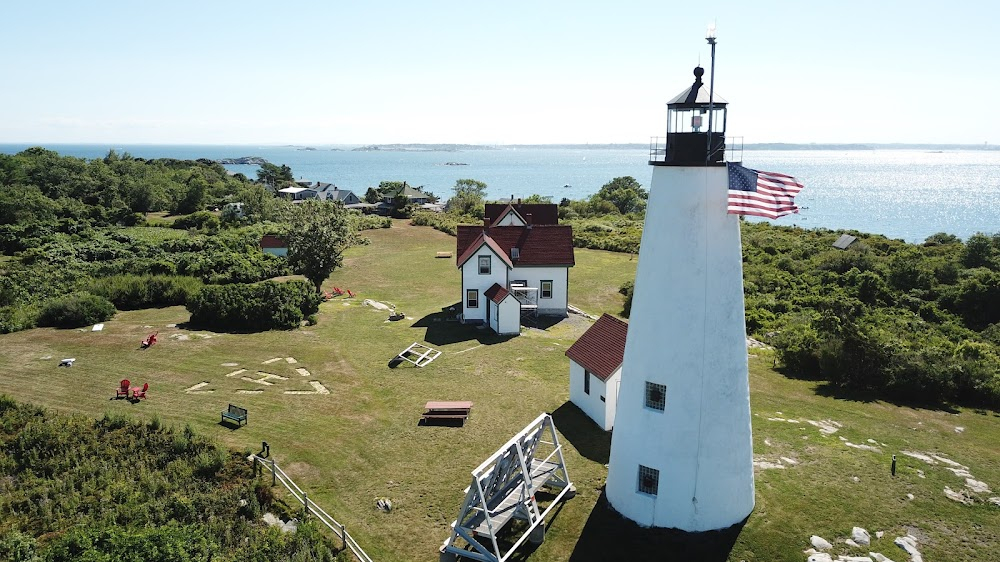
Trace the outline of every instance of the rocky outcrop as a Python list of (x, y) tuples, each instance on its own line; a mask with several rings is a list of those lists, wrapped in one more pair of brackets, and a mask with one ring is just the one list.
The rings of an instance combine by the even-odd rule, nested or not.
[(232, 158), (224, 158), (217, 160), (218, 163), (223, 164), (236, 165), (234, 164), (249, 165), (261, 165), (269, 163), (266, 159), (256, 156), (244, 156), (246, 157)]

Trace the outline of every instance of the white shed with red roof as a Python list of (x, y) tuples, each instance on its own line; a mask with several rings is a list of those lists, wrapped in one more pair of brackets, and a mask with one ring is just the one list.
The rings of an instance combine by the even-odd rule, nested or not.
[(520, 303), (509, 291), (498, 283), (494, 283), (485, 293), (487, 312), (487, 323), (498, 335), (515, 335), (520, 333)]
[(570, 359), (570, 400), (606, 431), (613, 430), (628, 324), (612, 315), (604, 314), (565, 353)]

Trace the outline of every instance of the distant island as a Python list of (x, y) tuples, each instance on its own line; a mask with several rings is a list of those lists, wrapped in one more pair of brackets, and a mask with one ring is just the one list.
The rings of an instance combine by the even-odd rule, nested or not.
[(352, 149), (353, 151), (364, 152), (382, 151), (403, 152), (455, 152), (469, 150), (495, 150), (496, 147), (484, 145), (464, 144), (373, 144)]
[(228, 165), (233, 165), (237, 164), (242, 165), (259, 165), (268, 164), (269, 162), (264, 158), (256, 156), (244, 156), (246, 157), (232, 158), (224, 158), (216, 160), (219, 164)]
[(317, 149), (313, 147), (300, 147), (302, 148), (297, 148), (297, 150), (304, 151), (316, 151)]
[(445, 165), (450, 166), (465, 166), (469, 165), (467, 163), (459, 162), (446, 162)]

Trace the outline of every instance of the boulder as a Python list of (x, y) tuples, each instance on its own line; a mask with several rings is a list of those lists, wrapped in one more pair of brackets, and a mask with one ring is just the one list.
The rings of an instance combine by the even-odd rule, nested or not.
[(912, 562), (923, 562), (922, 556), (917, 547), (917, 541), (915, 537), (911, 535), (907, 535), (902, 537), (896, 537), (894, 543), (909, 554)]
[(830, 554), (821, 552), (821, 553), (812, 554), (808, 557), (807, 562), (834, 562)]
[(832, 547), (831, 543), (825, 539), (816, 535), (810, 537), (810, 541), (813, 547), (820, 551), (830, 550)]
[(866, 546), (870, 545), (871, 538), (869, 533), (865, 529), (858, 527), (853, 527), (852, 532), (852, 539), (860, 545)]

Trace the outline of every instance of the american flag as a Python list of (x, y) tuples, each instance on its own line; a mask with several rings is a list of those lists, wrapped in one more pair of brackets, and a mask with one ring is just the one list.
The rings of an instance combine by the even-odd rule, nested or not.
[(799, 212), (799, 208), (794, 202), (794, 197), (804, 187), (794, 177), (779, 173), (760, 171), (746, 168), (737, 163), (728, 163), (728, 214), (760, 216), (773, 219), (786, 215)]

